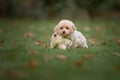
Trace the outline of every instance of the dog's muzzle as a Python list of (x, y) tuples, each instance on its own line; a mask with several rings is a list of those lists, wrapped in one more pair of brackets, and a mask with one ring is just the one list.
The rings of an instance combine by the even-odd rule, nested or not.
[(65, 31), (63, 31), (63, 34), (65, 34)]

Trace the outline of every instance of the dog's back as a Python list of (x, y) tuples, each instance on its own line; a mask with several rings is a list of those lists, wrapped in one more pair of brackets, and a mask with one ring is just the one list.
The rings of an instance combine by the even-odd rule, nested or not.
[(88, 48), (88, 47), (86, 39), (82, 33), (78, 31), (75, 31), (71, 36), (71, 37), (73, 41), (73, 47), (76, 47), (74, 48), (79, 47)]

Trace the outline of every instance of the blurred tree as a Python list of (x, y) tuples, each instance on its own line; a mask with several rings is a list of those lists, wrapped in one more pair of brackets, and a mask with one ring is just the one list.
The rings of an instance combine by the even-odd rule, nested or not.
[(104, 1), (102, 0), (97, 0), (99, 1), (93, 0), (75, 0), (76, 5), (80, 8), (85, 9), (86, 9), (87, 13), (88, 12), (90, 19), (92, 19), (93, 21), (94, 15), (98, 12), (96, 10), (98, 6), (99, 5)]
[(13, 0), (9, 1), (11, 0), (6, 0), (6, 5), (5, 10), (7, 18), (8, 17), (12, 17), (16, 15), (15, 8), (13, 3), (14, 1)]
[[(91, 20), (93, 20), (98, 16), (105, 15), (106, 17), (106, 14), (110, 13), (112, 11), (117, 10), (118, 13), (120, 10), (120, 0), (0, 0), (0, 16), (7, 15), (5, 16), (12, 17), (26, 17), (43, 18), (54, 18), (52, 17), (57, 18), (57, 17), (62, 18), (71, 18), (69, 17), (75, 18), (79, 18), (80, 16), (84, 16), (86, 13), (86, 11), (88, 15)], [(79, 14), (80, 11), (83, 14)]]
[(85, 9), (88, 13), (91, 20), (94, 20), (95, 17), (103, 13), (104, 12), (108, 12), (112, 7), (118, 0), (75, 0), (75, 4), (80, 8)]
[(1, 17), (5, 16), (5, 5), (6, 1), (4, 0), (0, 0), (0, 15)]
[(44, 0), (43, 2), (43, 6), (46, 13), (47, 13), (47, 17), (56, 17), (58, 14), (59, 16), (59, 14), (64, 8), (65, 6), (66, 8), (66, 1), (64, 0)]

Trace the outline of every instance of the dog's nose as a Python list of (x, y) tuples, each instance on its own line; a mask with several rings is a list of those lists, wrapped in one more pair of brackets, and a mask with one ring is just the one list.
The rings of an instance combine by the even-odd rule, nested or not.
[(63, 34), (65, 34), (65, 31), (63, 31)]

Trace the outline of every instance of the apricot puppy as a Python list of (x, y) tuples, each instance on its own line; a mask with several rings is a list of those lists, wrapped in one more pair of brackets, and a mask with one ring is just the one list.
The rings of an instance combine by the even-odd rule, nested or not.
[[(54, 29), (54, 33), (57, 34), (58, 38), (57, 36), (56, 38), (52, 36), (51, 41), (51, 48), (55, 47), (53, 45), (59, 42), (59, 39), (63, 39), (65, 40), (61, 40), (60, 42), (61, 43), (59, 44), (64, 43), (68, 41), (70, 45), (71, 44), (70, 47), (77, 48), (81, 47), (84, 48), (88, 48), (87, 42), (86, 39), (83, 34), (79, 31), (77, 31), (77, 29), (73, 23), (72, 21), (68, 20), (61, 20), (56, 26)], [(71, 42), (71, 40), (72, 41), (72, 45)], [(67, 48), (66, 46), (65, 50)], [(57, 47), (60, 48), (62, 47)]]

